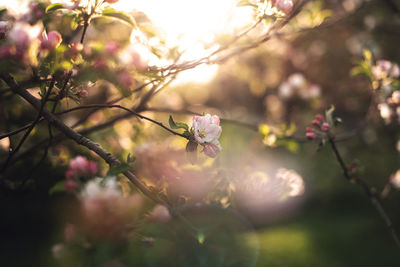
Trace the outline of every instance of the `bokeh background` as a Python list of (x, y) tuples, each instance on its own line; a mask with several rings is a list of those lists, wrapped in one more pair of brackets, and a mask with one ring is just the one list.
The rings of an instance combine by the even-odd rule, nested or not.
[[(235, 190), (230, 207), (236, 211), (201, 211), (204, 217), (217, 221), (220, 215), (233, 227), (226, 230), (238, 235), (245, 235), (254, 243), (243, 241), (235, 250), (250, 249), (246, 256), (258, 266), (327, 266), (399, 266), (399, 252), (383, 222), (365, 194), (359, 187), (346, 181), (332, 151), (327, 147), (319, 148), (316, 142), (288, 142), (276, 147), (268, 146), (256, 128), (262, 123), (278, 126), (282, 123), (297, 125), (293, 135), (303, 138), (305, 126), (309, 125), (315, 114), (322, 112), (333, 104), (336, 108), (335, 115), (342, 118), (343, 123), (335, 132), (344, 138), (337, 145), (348, 163), (355, 162), (358, 167), (358, 175), (367, 181), (380, 192), (388, 182), (390, 175), (399, 168), (400, 152), (395, 148), (400, 136), (398, 124), (385, 125), (375, 108), (367, 118), (372, 89), (369, 80), (361, 75), (353, 77), (350, 73), (357, 61), (362, 59), (364, 49), (370, 49), (376, 59), (389, 59), (394, 62), (400, 62), (398, 47), (400, 40), (400, 2), (389, 0), (354, 1), (327, 0), (310, 2), (330, 10), (333, 18), (345, 12), (350, 14), (325, 26), (276, 37), (259, 47), (235, 56), (218, 66), (201, 67), (196, 77), (196, 68), (189, 76), (180, 77), (156, 96), (149, 107), (169, 109), (166, 113), (150, 112), (144, 113), (159, 121), (167, 123), (169, 114), (173, 114), (175, 120), (190, 123), (192, 116), (174, 113), (179, 110), (217, 114), (222, 118), (232, 119), (253, 125), (256, 130), (226, 121), (222, 123), (223, 132), (220, 140), (223, 149), (215, 162), (225, 167), (228, 178), (246, 180), (257, 170), (272, 176), (279, 168), (294, 169), (304, 180), (305, 194), (279, 201), (270, 188), (261, 188), (255, 200), (239, 190)], [(94, 156), (69, 141), (62, 141), (50, 150), (48, 159), (32, 172), (32, 168), (41, 156), (40, 150), (29, 154), (9, 171), (0, 189), (0, 257), (2, 266), (59, 266), (52, 257), (51, 248), (62, 236), (62, 230), (66, 222), (79, 220), (79, 203), (75, 196), (65, 193), (49, 194), (50, 188), (63, 179), (69, 158), (76, 154)], [(89, 136), (114, 154), (124, 158), (130, 153), (140, 155), (144, 146), (184, 148), (185, 143), (156, 126), (129, 118)], [(173, 266), (175, 254), (184, 253), (209, 257), (213, 253), (185, 251), (178, 243), (148, 246), (140, 242), (133, 242), (129, 250), (131, 266)], [(281, 86), (291, 75), (296, 73), (302, 75), (308, 82), (319, 86), (320, 90), (315, 96), (282, 97)], [(105, 40), (112, 38), (129, 38), (129, 29), (119, 23), (97, 20), (91, 27), (88, 40), (100, 37)], [(18, 102), (17, 96), (0, 99), (3, 110), (13, 110), (9, 114), (12, 127), (20, 127), (36, 116)], [(394, 227), (400, 230), (400, 216), (398, 212), (400, 192), (392, 191), (384, 201), (384, 206), (393, 220)], [(102, 103), (116, 92), (105, 84), (91, 88), (91, 97), (86, 103)], [(119, 112), (107, 110), (94, 115), (85, 126), (90, 127)], [(36, 129), (28, 144), (34, 144), (47, 135), (47, 126), (43, 124)], [(30, 176), (28, 186), (21, 189), (12, 183)], [(68, 115), (68, 119), (72, 122), (85, 115), (84, 111)], [(147, 162), (138, 156), (137, 171), (141, 171), (140, 164), (154, 166), (154, 161)], [(161, 226), (144, 230), (151, 232), (169, 232)], [(114, 255), (119, 253), (105, 249), (98, 255)], [(166, 255), (161, 255), (164, 247), (176, 246)], [(161, 265), (155, 259), (160, 255), (166, 259)], [(5, 158), (6, 152), (3, 144), (0, 158)], [(241, 176), (236, 174), (247, 168), (251, 170)], [(102, 266), (92, 262), (82, 266)], [(6, 126), (0, 123), (1, 132), (5, 132)], [(207, 21), (207, 8), (202, 16)], [(132, 14), (138, 19), (140, 14), (136, 11)], [(223, 41), (227, 37), (220, 34), (219, 39)], [(185, 236), (178, 236), (176, 240), (184, 240)], [(199, 220), (188, 211), (195, 221)], [(0, 5), (7, 7), (5, 0)], [(196, 55), (195, 49), (189, 56)], [(136, 100), (128, 99), (126, 104)], [(105, 173), (106, 165), (101, 163)]]

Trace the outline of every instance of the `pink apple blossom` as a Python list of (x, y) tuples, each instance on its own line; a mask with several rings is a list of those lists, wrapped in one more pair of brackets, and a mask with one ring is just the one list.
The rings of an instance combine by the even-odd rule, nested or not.
[(372, 67), (372, 73), (375, 78), (379, 80), (382, 79), (390, 77), (391, 78), (396, 78), (400, 76), (400, 69), (398, 65), (391, 62), (387, 60), (377, 60), (376, 65)]
[(400, 91), (395, 91), (392, 93), (391, 100), (392, 100), (394, 104), (400, 104)]
[(220, 123), (219, 117), (215, 115), (211, 116), (210, 114), (207, 114), (203, 116), (194, 116), (193, 118), (192, 129), (193, 127), (195, 141), (199, 143), (200, 144), (211, 143), (217, 141), (221, 134), (222, 130)]
[(168, 208), (163, 205), (157, 204), (153, 209), (148, 218), (150, 221), (157, 222), (165, 223), (169, 221), (171, 219), (171, 215), (168, 209)]
[(390, 182), (393, 187), (399, 190), (400, 190), (400, 170), (396, 170), (398, 171), (392, 175), (390, 179)]
[(9, 30), (8, 23), (8, 21), (0, 21), (0, 39), (1, 39), (5, 38)]
[(293, 3), (292, 0), (276, 0), (276, 6), (285, 13), (288, 14), (292, 11), (293, 7)]
[(41, 43), (41, 49), (49, 51), (52, 51), (59, 46), (62, 40), (61, 34), (59, 32), (55, 31), (52, 31), (47, 34), (47, 38), (44, 38)]

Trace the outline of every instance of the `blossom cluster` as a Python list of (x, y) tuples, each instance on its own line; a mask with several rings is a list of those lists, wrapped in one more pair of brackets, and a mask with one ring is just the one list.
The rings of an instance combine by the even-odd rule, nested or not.
[(258, 13), (260, 17), (265, 16), (284, 16), (292, 12), (294, 5), (293, 1), (291, 0), (266, 0), (262, 1), (259, 1), (258, 6), (257, 4)]
[(325, 119), (324, 115), (320, 114), (317, 114), (311, 123), (312, 125), (312, 127), (306, 127), (306, 135), (307, 139), (312, 140), (313, 140), (319, 135), (317, 134), (325, 133), (329, 131), (331, 127), (330, 123), (328, 123)]
[(298, 97), (305, 100), (311, 99), (319, 97), (321, 93), (321, 89), (318, 85), (309, 83), (303, 75), (299, 73), (294, 73), (289, 76), (286, 81), (281, 84), (279, 88), (279, 96), (285, 99), (289, 99), (294, 97)]
[(375, 65), (371, 67), (372, 79), (373, 83), (372, 84), (374, 89), (378, 89), (377, 97), (379, 104), (377, 105), (380, 115), (386, 124), (390, 124), (392, 122), (397, 119), (397, 120), (400, 125), (400, 96), (399, 85), (400, 69), (398, 65), (394, 63), (387, 60), (378, 60)]
[(81, 177), (86, 177), (95, 176), (98, 172), (98, 165), (96, 162), (88, 160), (85, 157), (81, 156), (77, 156), (70, 161), (68, 170), (65, 173), (66, 181), (65, 186), (68, 191), (73, 191), (77, 188), (80, 176)]
[(211, 116), (210, 114), (207, 114), (203, 116), (193, 116), (192, 128), (194, 136), (194, 139), (196, 142), (204, 147), (203, 152), (208, 156), (214, 158), (222, 149), (220, 144), (218, 140), (221, 134), (222, 130), (219, 117), (215, 115)]

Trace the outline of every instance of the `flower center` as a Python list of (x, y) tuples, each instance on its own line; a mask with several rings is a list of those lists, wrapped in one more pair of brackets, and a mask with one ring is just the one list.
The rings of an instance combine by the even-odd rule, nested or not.
[(206, 134), (206, 130), (202, 129), (198, 131), (199, 137), (204, 138), (205, 137), (207, 133)]

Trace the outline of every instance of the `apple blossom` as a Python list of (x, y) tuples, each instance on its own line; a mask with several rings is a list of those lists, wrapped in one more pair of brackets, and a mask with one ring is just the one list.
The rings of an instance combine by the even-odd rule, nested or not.
[(210, 114), (207, 114), (203, 116), (194, 116), (193, 118), (192, 129), (193, 127), (195, 141), (199, 143), (200, 144), (211, 143), (217, 141), (221, 134), (222, 130), (220, 123), (219, 117), (215, 115), (211, 116)]
[(398, 171), (392, 175), (390, 179), (390, 182), (393, 187), (399, 190), (400, 190), (400, 170), (396, 170)]
[(391, 97), (391, 101), (392, 100), (394, 104), (400, 104), (400, 91), (394, 91)]
[(276, 0), (276, 6), (285, 13), (288, 14), (292, 11), (293, 7), (293, 3), (292, 0)]
[(304, 192), (304, 182), (302, 178), (298, 173), (293, 170), (289, 170), (284, 168), (282, 168), (277, 171), (276, 176), (277, 178), (282, 180), (289, 188), (289, 192), (288, 195), (293, 197), (296, 196), (302, 195)]
[(135, 81), (131, 74), (125, 71), (122, 71), (124, 72), (120, 72), (117, 76), (117, 79), (120, 85), (124, 88), (130, 88), (135, 85)]
[(400, 76), (400, 69), (398, 65), (391, 62), (387, 60), (377, 60), (376, 65), (372, 67), (372, 73), (375, 78), (379, 80), (390, 77), (391, 78), (396, 78)]
[(66, 171), (65, 175), (67, 179), (72, 179), (77, 176), (84, 175), (96, 175), (98, 171), (98, 166), (96, 162), (90, 161), (85, 158), (86, 157), (80, 156), (76, 157), (70, 161), (69, 165), (69, 169)]
[(10, 31), (8, 35), (8, 37), (17, 47), (25, 49), (29, 47), (34, 39), (35, 39), (39, 36), (42, 31), (42, 27), (38, 25), (36, 26), (32, 26), (26, 23), (20, 22), (16, 22)]
[(150, 221), (157, 222), (165, 223), (169, 221), (171, 219), (171, 215), (168, 209), (168, 208), (163, 205), (158, 204), (158, 205), (155, 206), (151, 212), (148, 218)]
[(55, 31), (52, 31), (47, 34), (47, 38), (44, 38), (41, 43), (41, 49), (51, 51), (58, 47), (60, 44), (62, 40), (61, 34), (59, 32)]
[(0, 21), (0, 39), (1, 39), (5, 38), (9, 30), (8, 23), (8, 21)]

